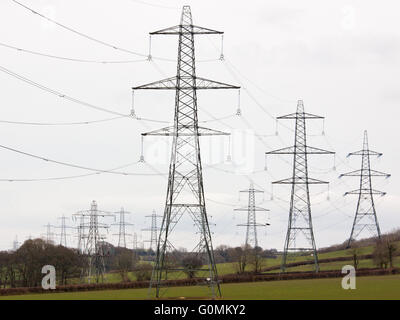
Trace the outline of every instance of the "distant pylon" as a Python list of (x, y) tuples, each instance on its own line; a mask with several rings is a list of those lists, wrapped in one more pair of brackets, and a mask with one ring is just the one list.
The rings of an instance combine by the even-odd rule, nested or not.
[(133, 250), (137, 250), (138, 248), (138, 243), (137, 234), (135, 231), (133, 234), (133, 238), (132, 242), (133, 246)]
[(153, 210), (152, 214), (145, 217), (151, 218), (151, 227), (149, 228), (142, 229), (142, 231), (150, 231), (150, 240), (145, 240), (145, 242), (149, 242), (150, 244), (149, 248), (153, 250), (156, 250), (157, 248), (157, 234), (160, 229), (157, 225), (157, 218), (162, 218), (162, 216), (158, 215), (157, 215), (155, 210)]
[[(296, 113), (291, 114), (279, 117), (277, 119), (295, 119), (295, 139), (294, 146), (265, 153), (270, 154), (286, 155), (288, 154), (293, 155), (293, 174), (291, 178), (281, 180), (273, 182), (273, 184), (288, 184), (292, 186), (289, 216), (288, 228), (286, 237), (282, 262), (282, 271), (285, 271), (287, 262), (288, 254), (302, 252), (311, 252), (314, 258), (315, 271), (319, 272), (319, 267), (312, 223), (311, 208), (309, 189), (309, 184), (328, 184), (328, 182), (310, 178), (308, 174), (308, 167), (307, 156), (310, 154), (334, 154), (334, 152), (308, 146), (306, 136), (306, 119), (323, 119), (323, 117), (303, 112), (304, 108), (303, 101), (299, 99)], [(302, 236), (299, 243), (299, 236)]]
[(19, 246), (18, 237), (16, 234), (14, 241), (13, 242), (13, 251), (14, 251), (18, 250)]
[(66, 229), (69, 228), (73, 228), (71, 227), (66, 225), (66, 220), (69, 218), (62, 215), (62, 216), (58, 218), (61, 220), (61, 226), (56, 227), (61, 229), (60, 236), (60, 245), (67, 247), (67, 236)]
[(86, 216), (82, 214), (73, 214), (72, 216), (74, 221), (76, 221), (78, 218), (78, 225), (74, 228), (77, 230), (77, 234), (75, 235), (77, 238), (77, 249), (79, 253), (83, 253), (85, 249), (85, 218)]
[[(54, 239), (55, 233), (50, 230), (53, 228), (55, 228), (55, 226), (54, 226), (49, 223), (48, 224), (44, 226), (46, 227), (46, 232), (44, 236), (46, 242), (50, 244), (54, 244)], [(31, 239), (31, 236), (29, 236), (29, 239)]]
[(172, 136), (173, 140), (166, 201), (163, 219), (161, 226), (150, 288), (149, 293), (153, 293), (151, 289), (155, 288), (155, 296), (160, 298), (160, 290), (163, 280), (167, 280), (168, 271), (165, 262), (170, 254), (174, 249), (171, 235), (183, 215), (190, 216), (199, 232), (199, 240), (191, 251), (193, 255), (203, 262), (204, 268), (196, 269), (197, 274), (211, 290), (211, 296), (221, 295), (215, 262), (205, 202), (199, 141), (199, 136), (222, 135), (228, 135), (223, 132), (198, 126), (197, 90), (210, 89), (240, 89), (238, 87), (196, 76), (194, 35), (207, 34), (222, 34), (222, 32), (193, 25), (192, 16), (190, 6), (184, 6), (182, 12), (179, 25), (153, 32), (149, 35), (179, 35), (177, 72), (176, 76), (133, 88), (133, 90), (150, 89), (166, 90), (175, 90), (175, 113), (173, 126), (142, 134), (144, 136)]
[(129, 225), (134, 225), (125, 221), (125, 215), (130, 213), (126, 211), (122, 207), (121, 210), (116, 214), (119, 214), (119, 222), (115, 224), (112, 224), (119, 226), (119, 233), (113, 235), (118, 235), (118, 247), (122, 247), (126, 248), (127, 247), (126, 242), (126, 236), (130, 236), (133, 234), (127, 233), (126, 232), (126, 226)]
[(246, 239), (245, 243), (246, 247), (254, 247), (252, 248), (258, 247), (257, 227), (264, 227), (270, 224), (267, 223), (263, 224), (257, 223), (256, 214), (257, 211), (268, 211), (270, 210), (256, 206), (256, 193), (262, 193), (265, 191), (254, 189), (254, 185), (255, 184), (251, 183), (249, 189), (239, 191), (242, 193), (248, 193), (248, 207), (244, 208), (233, 209), (236, 211), (244, 211), (248, 212), (247, 223), (243, 224), (239, 224), (236, 226), (243, 226), (247, 227), (246, 234)]
[(105, 267), (104, 260), (105, 253), (104, 252), (104, 242), (105, 236), (100, 233), (101, 229), (107, 230), (110, 227), (106, 224), (99, 222), (99, 218), (110, 217), (115, 217), (114, 214), (107, 212), (98, 210), (98, 207), (96, 201), (92, 201), (90, 210), (82, 211), (78, 212), (76, 215), (88, 218), (89, 222), (83, 222), (83, 228), (88, 230), (87, 234), (84, 236), (86, 240), (85, 245), (84, 254), (87, 255), (87, 267), (86, 271), (89, 284), (91, 279), (91, 278), (93, 272), (97, 283), (104, 280)]
[(374, 202), (374, 195), (384, 195), (387, 193), (376, 190), (372, 188), (372, 177), (384, 177), (388, 178), (392, 175), (371, 169), (370, 156), (375, 156), (379, 157), (383, 155), (382, 153), (376, 152), (369, 149), (367, 131), (364, 131), (363, 149), (359, 151), (348, 154), (348, 157), (357, 155), (362, 157), (361, 164), (361, 169), (342, 174), (339, 177), (347, 176), (360, 177), (360, 187), (359, 189), (347, 192), (343, 195), (358, 195), (358, 201), (355, 216), (353, 223), (352, 228), (347, 247), (350, 247), (352, 242), (365, 230), (367, 230), (376, 237), (380, 239), (381, 235)]

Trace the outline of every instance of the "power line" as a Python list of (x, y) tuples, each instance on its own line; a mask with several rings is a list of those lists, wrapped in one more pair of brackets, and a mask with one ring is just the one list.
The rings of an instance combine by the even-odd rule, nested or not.
[[(27, 10), (36, 15), (62, 28), (73, 33), (89, 40), (108, 47), (113, 49), (119, 51), (139, 56), (148, 58), (148, 54), (137, 52), (117, 46), (113, 44), (104, 41), (93, 37), (79, 31), (54, 20), (35, 10), (20, 2), (15, 0), (11, 0), (11, 1)], [(151, 57), (154, 59), (165, 61), (176, 61), (172, 59), (163, 58), (159, 57)]]
[(0, 71), (5, 73), (20, 80), (40, 89), (47, 92), (62, 98), (81, 105), (94, 109), (123, 117), (131, 117), (130, 115), (124, 114), (111, 110), (91, 104), (81, 100), (74, 98), (63, 93), (50, 88), (46, 86), (40, 84), (23, 76), (16, 73), (4, 67), (0, 66)]
[[(2, 182), (6, 181), (7, 182), (32, 182), (49, 181), (66, 180), (79, 178), (97, 175), (104, 173), (103, 171), (97, 171), (99, 172), (95, 172), (86, 174), (67, 176), (56, 177), (38, 178), (23, 178), (25, 179), (17, 178), (7, 178), (9, 179), (4, 178), (0, 178), (1, 183)], [(138, 164), (138, 162), (134, 162), (132, 163), (131, 163), (113, 168), (106, 171), (113, 171), (131, 166), (131, 165)]]
[[(118, 117), (94, 121), (89, 122), (91, 123), (98, 122), (102, 122), (112, 120), (119, 118), (128, 118), (140, 121), (152, 122), (161, 123), (170, 123), (166, 121), (140, 117), (133, 117), (129, 114), (124, 114), (89, 103), (82, 100), (78, 99), (46, 86), (27, 78), (8, 69), (4, 67), (0, 66), (0, 71), (5, 73), (13, 77), (37, 88), (59, 97), (75, 103), (100, 111), (112, 114), (119, 116)], [(22, 124), (39, 125), (58, 125), (61, 123), (47, 124), (31, 123), (27, 122)], [(21, 122), (13, 121), (0, 120), (0, 122), (4, 122), (18, 124)], [(87, 124), (87, 122), (80, 122), (76, 123), (66, 123), (63, 125), (80, 124)], [(210, 119), (206, 121), (211, 121)]]
[[(69, 163), (59, 161), (32, 154), (24, 151), (19, 150), (9, 147), (2, 145), (0, 145), (0, 149), (1, 148), (27, 156), (48, 162), (70, 167), (96, 172), (97, 173), (106, 173), (124, 175), (148, 176), (150, 176), (158, 175), (159, 174), (142, 173), (138, 173), (124, 172), (108, 170), (101, 170), (88, 167)], [(5, 180), (8, 181), (10, 180)]]
[(0, 120), (0, 123), (12, 124), (21, 125), (43, 126), (62, 126), (81, 125), (85, 125), (97, 123), (107, 122), (119, 119), (126, 118), (125, 116), (119, 116), (117, 117), (107, 118), (103, 119), (86, 121), (74, 122), (30, 122), (18, 121), (4, 120)]
[(72, 62), (86, 63), (109, 64), (124, 64), (129, 63), (144, 62), (148, 60), (146, 59), (132, 60), (94, 60), (78, 58), (74, 58), (62, 56), (54, 55), (52, 54), (35, 51), (22, 48), (13, 46), (5, 43), (0, 42), (0, 46), (15, 50), (17, 51), (48, 58)]

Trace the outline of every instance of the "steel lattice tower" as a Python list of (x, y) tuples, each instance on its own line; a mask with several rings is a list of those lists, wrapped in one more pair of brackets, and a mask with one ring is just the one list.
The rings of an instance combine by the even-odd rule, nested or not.
[(119, 236), (118, 241), (118, 247), (122, 247), (126, 248), (127, 247), (126, 242), (126, 236), (131, 236), (131, 234), (127, 233), (126, 232), (126, 226), (128, 225), (132, 225), (131, 223), (127, 223), (125, 220), (125, 215), (130, 213), (126, 211), (122, 207), (121, 210), (116, 214), (119, 214), (119, 221), (117, 224), (113, 224), (119, 226), (119, 233), (117, 234), (113, 234)]
[[(55, 233), (51, 231), (51, 227), (52, 228), (56, 227), (54, 226), (49, 223), (46, 226), (45, 224), (46, 230), (46, 234), (44, 236), (46, 240), (47, 244), (48, 243), (54, 244), (54, 239)], [(30, 237), (29, 239), (31, 239)]]
[(142, 229), (142, 231), (150, 231), (150, 240), (145, 240), (145, 242), (150, 242), (150, 246), (149, 249), (153, 250), (157, 250), (157, 233), (160, 229), (157, 225), (157, 218), (163, 218), (163, 216), (157, 215), (155, 210), (153, 210), (152, 214), (145, 217), (150, 218), (151, 218), (151, 227), (149, 228)]
[(149, 35), (179, 35), (177, 70), (177, 75), (170, 78), (133, 88), (133, 90), (146, 89), (166, 89), (175, 90), (175, 113), (173, 126), (142, 134), (143, 136), (148, 135), (172, 136), (173, 138), (166, 203), (157, 246), (156, 259), (154, 266), (150, 288), (156, 287), (155, 297), (160, 297), (161, 281), (167, 277), (165, 261), (167, 253), (174, 249), (171, 239), (171, 233), (182, 216), (189, 215), (193, 220), (200, 235), (199, 241), (192, 252), (204, 261), (205, 268), (197, 271), (208, 278), (207, 283), (211, 289), (213, 298), (216, 294), (221, 295), (215, 263), (211, 237), (205, 203), (199, 140), (199, 136), (208, 135), (227, 135), (222, 132), (198, 126), (197, 103), (197, 90), (208, 89), (239, 89), (239, 87), (202, 78), (196, 76), (194, 36), (204, 34), (222, 34), (222, 32), (193, 25), (190, 6), (184, 6), (182, 12), (179, 25), (153, 32)]
[(133, 238), (132, 242), (133, 246), (133, 250), (137, 250), (138, 248), (137, 234), (135, 231), (133, 234)]
[(92, 201), (90, 210), (77, 212), (77, 215), (80, 216), (87, 217), (89, 221), (88, 224), (84, 222), (81, 226), (85, 229), (88, 229), (88, 233), (84, 236), (86, 240), (84, 252), (87, 256), (87, 270), (88, 282), (90, 283), (92, 272), (94, 273), (97, 284), (101, 278), (102, 282), (104, 279), (105, 268), (104, 259), (105, 254), (104, 253), (103, 242), (105, 238), (100, 232), (100, 229), (107, 229), (110, 227), (106, 224), (99, 222), (99, 218), (110, 217), (116, 217), (111, 213), (107, 212), (98, 210), (98, 207), (96, 201)]
[(291, 178), (280, 180), (271, 183), (276, 184), (288, 184), (292, 186), (289, 214), (288, 228), (286, 237), (282, 262), (282, 271), (285, 271), (288, 255), (292, 253), (305, 252), (310, 252), (314, 255), (315, 271), (319, 271), (318, 259), (315, 242), (312, 224), (311, 207), (309, 189), (309, 184), (327, 184), (328, 182), (310, 178), (308, 174), (308, 167), (307, 156), (310, 154), (334, 154), (334, 152), (308, 146), (306, 136), (306, 120), (311, 119), (324, 119), (323, 117), (303, 112), (304, 108), (303, 101), (299, 99), (296, 113), (291, 114), (279, 117), (277, 119), (295, 119), (295, 137), (294, 146), (265, 153), (268, 154), (275, 154), (282, 155), (289, 154), (293, 155), (293, 174)]
[(56, 227), (61, 229), (60, 238), (60, 245), (67, 247), (67, 236), (66, 229), (71, 227), (66, 225), (66, 219), (69, 219), (63, 215), (64, 216), (58, 218), (61, 220), (61, 225), (62, 226)]
[(15, 239), (13, 242), (13, 251), (14, 251), (18, 250), (19, 246), (18, 236), (16, 234)]
[(78, 226), (74, 228), (77, 230), (77, 236), (76, 234), (77, 240), (77, 249), (79, 253), (83, 253), (85, 249), (85, 215), (78, 213), (80, 214), (73, 214), (73, 219), (75, 222), (78, 217), (79, 219)]
[(263, 224), (257, 223), (256, 216), (256, 212), (261, 211), (268, 211), (270, 210), (256, 206), (256, 193), (262, 193), (265, 191), (254, 189), (254, 185), (255, 184), (251, 183), (249, 189), (239, 191), (242, 193), (248, 193), (248, 207), (235, 209), (233, 210), (238, 211), (244, 211), (248, 212), (247, 220), (247, 224), (239, 224), (236, 226), (243, 226), (247, 227), (246, 234), (246, 240), (245, 245), (253, 248), (258, 247), (257, 228), (262, 226), (264, 227), (270, 224)]
[(350, 191), (345, 193), (345, 196), (351, 194), (358, 195), (358, 200), (356, 212), (351, 232), (348, 243), (348, 247), (351, 247), (351, 242), (357, 238), (364, 230), (369, 230), (375, 237), (380, 238), (381, 234), (375, 208), (374, 199), (373, 195), (384, 195), (387, 193), (376, 190), (372, 188), (372, 177), (390, 177), (390, 174), (385, 173), (374, 170), (371, 169), (370, 156), (375, 156), (379, 157), (383, 155), (382, 153), (376, 152), (369, 149), (367, 131), (364, 131), (363, 149), (359, 151), (347, 154), (349, 156), (362, 156), (361, 165), (361, 169), (339, 175), (340, 177), (347, 176), (360, 177), (360, 188), (356, 190)]

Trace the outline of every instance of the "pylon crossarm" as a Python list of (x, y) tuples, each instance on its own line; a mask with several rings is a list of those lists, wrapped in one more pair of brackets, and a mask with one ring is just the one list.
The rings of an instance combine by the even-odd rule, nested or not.
[(328, 184), (329, 182), (324, 181), (316, 179), (310, 178), (299, 177), (295, 177), (295, 179), (291, 178), (284, 179), (272, 182), (272, 184)]
[(377, 151), (367, 150), (358, 150), (360, 151), (350, 153), (346, 156), (348, 157), (353, 156), (367, 156), (365, 155), (372, 156), (377, 156), (379, 157), (383, 155), (383, 153), (375, 152)]
[(301, 150), (297, 149), (293, 146), (289, 147), (283, 148), (279, 149), (272, 151), (264, 153), (267, 154), (295, 154), (293, 153), (300, 154), (335, 154), (335, 152), (319, 148), (311, 147), (307, 146)]
[(250, 223), (252, 224), (238, 224), (235, 226), (242, 226), (249, 227), (247, 226), (256, 227), (264, 227), (268, 225), (269, 224), (254, 223)]
[[(186, 126), (182, 125), (178, 127), (179, 135), (182, 136), (202, 136), (225, 135), (230, 135), (230, 133), (223, 132), (221, 131), (203, 127), (198, 127), (198, 132), (199, 133), (195, 134), (193, 126)], [(171, 126), (163, 128), (146, 133), (142, 133), (142, 136), (175, 136), (178, 134), (177, 133), (174, 126)]]
[(264, 193), (264, 192), (263, 190), (253, 189), (255, 188), (251, 189), (241, 190), (238, 192), (245, 193), (253, 192), (258, 193)]
[[(240, 86), (231, 85), (221, 82), (194, 76), (194, 77), (190, 76), (186, 77), (180, 77), (179, 86), (177, 85), (178, 81), (176, 76), (175, 76), (146, 84), (131, 88), (134, 90), (174, 90), (179, 89), (184, 90), (188, 90), (219, 89), (240, 89)], [(196, 81), (196, 85), (194, 87), (193, 83), (194, 79)]]
[(133, 90), (146, 89), (176, 89), (176, 76), (164, 79), (146, 84), (132, 88)]
[(237, 86), (228, 84), (221, 82), (203, 78), (199, 77), (196, 77), (196, 89), (240, 89), (240, 86)]
[(372, 189), (367, 189), (367, 188), (365, 189), (357, 189), (352, 191), (346, 192), (345, 192), (344, 196), (349, 195), (371, 195), (369, 194), (376, 195), (382, 195), (382, 196), (386, 195), (386, 192), (384, 192)]
[(188, 34), (186, 33), (193, 34), (223, 34), (224, 32), (211, 29), (193, 25), (178, 25), (166, 28), (156, 31), (148, 33), (151, 35), (175, 35)]
[(292, 145), (291, 147), (288, 147), (267, 152), (264, 154), (293, 154), (295, 149)]
[(278, 117), (277, 118), (278, 120), (293, 119), (299, 119), (297, 118), (304, 119), (324, 119), (324, 117), (308, 113), (296, 113), (298, 112), (294, 113)]
[(360, 170), (355, 170), (350, 172), (341, 174), (339, 177), (340, 178), (344, 176), (347, 176), (358, 177), (362, 175), (379, 176), (388, 178), (391, 177), (391, 174), (389, 174), (382, 172), (374, 170), (362, 169), (358, 169)]
[[(269, 211), (271, 210), (259, 207), (255, 207), (251, 209), (253, 210), (251, 211)], [(233, 210), (236, 211), (247, 211), (245, 212), (249, 211), (249, 208), (248, 207), (244, 207), (242, 208), (237, 208)]]
[(306, 153), (309, 154), (335, 154), (335, 152), (318, 148), (307, 146), (306, 149), (307, 150)]

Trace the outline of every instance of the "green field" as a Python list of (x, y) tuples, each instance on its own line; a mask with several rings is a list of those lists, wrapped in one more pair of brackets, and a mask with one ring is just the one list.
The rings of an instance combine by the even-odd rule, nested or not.
[[(352, 254), (352, 249), (348, 249), (344, 250), (341, 250), (318, 254), (319, 260), (323, 259), (341, 257), (347, 257), (351, 258)], [(347, 261), (343, 261), (324, 263), (320, 263), (320, 270), (340, 270), (344, 265), (348, 264), (352, 265), (354, 261), (351, 260)], [(219, 263), (217, 266), (218, 275), (224, 275), (236, 273), (235, 263)], [(281, 261), (281, 256), (277, 256), (276, 258), (272, 258), (264, 259), (263, 268), (271, 267), (275, 267), (277, 268), (266, 273), (274, 273), (279, 272)], [(314, 271), (314, 264), (309, 265), (304, 265), (286, 268), (288, 272), (299, 271)], [(105, 283), (112, 283), (121, 282), (121, 276), (117, 273), (107, 273), (105, 279)], [(287, 262), (289, 263), (305, 261), (313, 261), (313, 256), (298, 256), (290, 257)], [(364, 259), (359, 261), (359, 268), (375, 268), (376, 266), (371, 259)], [(357, 249), (359, 255), (371, 254), (374, 250), (374, 246), (365, 246)], [(168, 278), (172, 280), (177, 279), (182, 279), (188, 277), (182, 272), (170, 272)], [(395, 257), (394, 267), (400, 267), (400, 257)], [(131, 281), (135, 281), (136, 279), (135, 274), (129, 271), (128, 276)], [(79, 279), (69, 279), (70, 284), (80, 283)], [(246, 271), (251, 271), (251, 267), (247, 266)], [(396, 245), (400, 246), (399, 241)]]
[[(400, 275), (390, 275), (386, 276), (359, 277), (356, 284), (357, 288), (354, 290), (344, 290), (341, 286), (341, 278), (302, 280), (294, 280), (265, 282), (243, 283), (225, 284), (221, 286), (222, 289), (223, 299), (266, 300), (310, 299), (314, 300), (329, 299), (400, 299)], [(135, 299), (146, 299), (147, 295), (147, 289), (125, 289), (123, 290), (91, 291), (87, 292), (61, 293), (11, 296), (6, 296), (0, 297), (3, 300), (7, 299), (32, 300), (88, 300)], [(170, 288), (166, 291), (165, 298), (199, 298), (205, 295), (205, 288), (196, 286), (190, 287), (176, 287)]]

